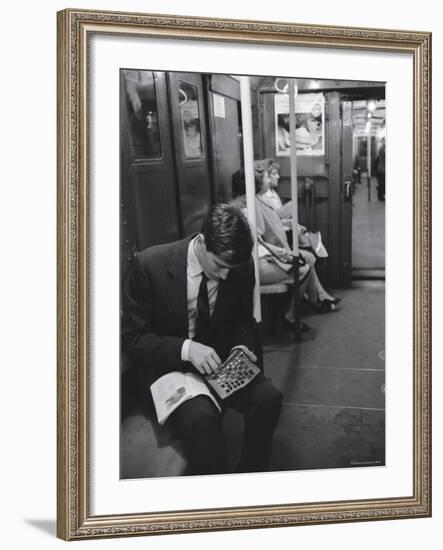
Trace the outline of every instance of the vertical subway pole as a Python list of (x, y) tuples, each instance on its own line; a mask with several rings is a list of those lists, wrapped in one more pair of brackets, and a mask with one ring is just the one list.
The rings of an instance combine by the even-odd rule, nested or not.
[(370, 124), (368, 129), (367, 144), (367, 159), (368, 175), (369, 181), (372, 175), (372, 142), (371, 129)]
[(294, 331), (294, 340), (299, 341), (301, 337), (300, 322), (299, 260), (298, 217), (298, 194), (297, 171), (296, 140), (295, 100), (297, 90), (294, 79), (289, 79), (289, 109), (290, 131), (290, 141), (291, 145), (290, 152), (290, 173), (291, 187), (292, 209), (292, 223), (293, 253), (294, 257), (293, 264), (294, 288), (293, 287), (294, 315), (295, 320)]
[(247, 216), (253, 233), (254, 241), (253, 256), (255, 271), (254, 306), (254, 317), (257, 323), (261, 323), (260, 281), (259, 281), (257, 244), (256, 233), (256, 214), (255, 191), (254, 161), (253, 144), (253, 131), (252, 120), (251, 95), (249, 77), (242, 76), (240, 80), (241, 104), (241, 110), (243, 137), (244, 168), (245, 172), (246, 199), (247, 207)]
[(367, 134), (367, 167), (368, 179), (367, 183), (368, 187), (368, 199), (370, 202), (371, 198), (371, 187), (372, 165), (372, 154), (371, 147), (372, 143), (371, 134), (370, 123), (368, 123)]

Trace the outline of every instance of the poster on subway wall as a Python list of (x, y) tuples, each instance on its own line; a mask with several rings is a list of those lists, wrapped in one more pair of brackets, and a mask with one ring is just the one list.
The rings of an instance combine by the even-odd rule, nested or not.
[[(320, 156), (325, 154), (324, 118), (325, 104), (325, 96), (321, 93), (298, 93), (295, 100), (296, 146), (297, 155), (302, 156)], [(291, 146), (289, 122), (289, 95), (284, 93), (277, 93), (275, 96), (275, 130), (276, 156), (290, 156)]]

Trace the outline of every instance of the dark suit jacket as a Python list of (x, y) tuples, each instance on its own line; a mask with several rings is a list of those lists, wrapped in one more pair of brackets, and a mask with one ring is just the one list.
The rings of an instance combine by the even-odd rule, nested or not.
[[(187, 258), (188, 248), (191, 237), (180, 241), (148, 248), (136, 255), (123, 290), (122, 301), (122, 341), (123, 351), (127, 354), (138, 369), (145, 383), (150, 384), (162, 375), (173, 371), (196, 372), (191, 363), (181, 361), (181, 349), (184, 341), (188, 336), (187, 301)], [(254, 337), (253, 304), (254, 270), (252, 261), (247, 266), (230, 270), (227, 279), (219, 283), (217, 299), (211, 321), (210, 335), (206, 343), (215, 349), (222, 360), (226, 359), (233, 346), (242, 344), (253, 350)]]

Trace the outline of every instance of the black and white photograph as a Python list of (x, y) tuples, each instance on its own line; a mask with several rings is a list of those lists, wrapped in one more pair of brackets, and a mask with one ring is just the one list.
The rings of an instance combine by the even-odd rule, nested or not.
[(149, 66), (120, 69), (120, 479), (131, 479), (385, 466), (385, 172), (387, 138), (385, 82), (317, 79), (303, 76), (234, 75), (150, 70)]

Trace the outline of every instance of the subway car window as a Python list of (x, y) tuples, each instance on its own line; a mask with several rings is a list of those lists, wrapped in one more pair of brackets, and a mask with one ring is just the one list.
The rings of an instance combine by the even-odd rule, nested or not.
[(129, 126), (132, 155), (135, 159), (157, 158), (161, 157), (161, 147), (159, 131), (158, 114), (155, 80), (153, 71), (135, 70), (124, 70), (123, 73), (126, 101), (129, 117)]
[(188, 83), (178, 80), (179, 104), (183, 144), (184, 159), (200, 158), (202, 155), (202, 143), (200, 127), (198, 88)]

